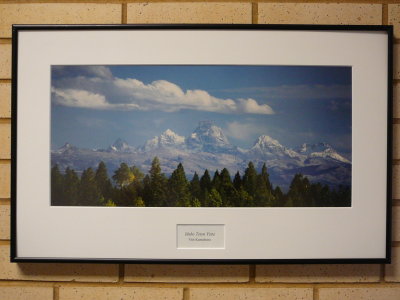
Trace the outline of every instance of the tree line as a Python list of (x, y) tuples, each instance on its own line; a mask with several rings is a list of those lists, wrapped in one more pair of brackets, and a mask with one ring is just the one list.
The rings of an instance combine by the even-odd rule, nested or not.
[(121, 163), (119, 167), (110, 179), (105, 162), (100, 162), (96, 170), (87, 167), (80, 176), (72, 169), (67, 167), (63, 174), (57, 164), (51, 168), (51, 204), (57, 206), (107, 206), (138, 207), (342, 207), (351, 205), (351, 191), (349, 186), (341, 186), (334, 188), (318, 183), (311, 183), (303, 174), (296, 174), (293, 178), (287, 193), (283, 193), (279, 186), (273, 187), (270, 181), (266, 165), (262, 166), (260, 174), (255, 168), (253, 163), (249, 162), (242, 177), (238, 171), (233, 178), (225, 167), (220, 173), (217, 169), (212, 177), (207, 169), (200, 177), (196, 172), (190, 182), (186, 176), (183, 166), (180, 162), (169, 178), (162, 173), (159, 159), (155, 157), (152, 162), (149, 173), (144, 175), (138, 167)]

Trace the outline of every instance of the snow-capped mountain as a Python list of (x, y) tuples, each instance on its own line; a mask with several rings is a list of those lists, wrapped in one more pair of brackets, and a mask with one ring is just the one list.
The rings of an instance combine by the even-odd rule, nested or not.
[(351, 163), (348, 159), (338, 153), (330, 144), (324, 143), (310, 144), (304, 143), (298, 148), (297, 152), (308, 156), (308, 158), (319, 158), (332, 159), (345, 163)]
[(296, 152), (283, 146), (276, 140), (266, 135), (261, 135), (255, 142), (252, 148), (248, 151), (248, 155), (253, 156), (260, 156), (266, 159), (273, 159), (294, 158), (298, 159), (302, 157)]
[(190, 136), (186, 140), (187, 148), (193, 151), (212, 152), (231, 151), (235, 149), (235, 147), (229, 143), (227, 138), (220, 127), (218, 127), (209, 121), (201, 121), (198, 126)]
[(155, 150), (161, 148), (181, 148), (183, 147), (185, 143), (185, 139), (184, 137), (177, 134), (168, 128), (167, 130), (162, 133), (162, 134), (151, 139), (146, 142), (144, 146), (139, 149), (142, 151), (148, 151)]
[(311, 144), (304, 144), (295, 150), (286, 147), (277, 140), (266, 135), (261, 135), (250, 149), (241, 149), (231, 144), (221, 128), (210, 122), (206, 121), (201, 123), (187, 138), (181, 136), (169, 129), (149, 140), (143, 146), (135, 148), (120, 138), (105, 150), (95, 150), (78, 148), (67, 143), (62, 147), (52, 152), (52, 164), (59, 164), (60, 169), (72, 168), (79, 172), (89, 167), (96, 168), (100, 161), (105, 161), (110, 174), (118, 168), (121, 162), (140, 167), (144, 172), (148, 172), (152, 161), (155, 156), (159, 157), (163, 172), (170, 175), (178, 164), (182, 163), (189, 178), (196, 172), (201, 175), (207, 168), (210, 172), (227, 168), (232, 176), (238, 171), (243, 174), (250, 160), (259, 170), (265, 162), (272, 183), (284, 189), (288, 187), (295, 174), (300, 172), (312, 181), (324, 183), (332, 186), (342, 184), (346, 185), (351, 183), (351, 162), (338, 152), (330, 145), (325, 143)]
[(111, 144), (107, 150), (107, 152), (131, 152), (135, 150), (135, 148), (129, 145), (128, 144), (126, 141), (120, 138), (118, 138), (112, 145)]
[(54, 153), (65, 154), (71, 153), (77, 150), (77, 147), (74, 146), (67, 142), (63, 145), (63, 146), (54, 151)]

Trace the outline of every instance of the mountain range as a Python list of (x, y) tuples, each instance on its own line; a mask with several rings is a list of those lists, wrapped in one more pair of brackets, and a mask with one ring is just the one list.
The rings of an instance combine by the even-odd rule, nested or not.
[(243, 175), (249, 161), (252, 161), (257, 169), (261, 169), (262, 165), (266, 163), (272, 184), (281, 186), (282, 189), (287, 189), (295, 173), (301, 173), (309, 178), (313, 182), (319, 182), (333, 186), (351, 184), (351, 162), (327, 143), (309, 144), (305, 143), (295, 149), (288, 148), (280, 144), (277, 140), (262, 134), (254, 143), (250, 149), (243, 149), (231, 144), (221, 128), (208, 121), (202, 121), (189, 137), (181, 136), (169, 129), (147, 141), (144, 145), (137, 147), (132, 146), (120, 138), (106, 149), (86, 149), (67, 144), (51, 152), (52, 165), (58, 164), (61, 170), (69, 167), (79, 172), (89, 167), (96, 168), (100, 160), (105, 162), (111, 175), (119, 166), (121, 162), (140, 167), (145, 174), (150, 168), (152, 160), (155, 156), (159, 158), (163, 172), (170, 175), (178, 164), (182, 163), (190, 180), (195, 171), (201, 176), (206, 168), (212, 173), (217, 169), (227, 168), (232, 176), (238, 171)]

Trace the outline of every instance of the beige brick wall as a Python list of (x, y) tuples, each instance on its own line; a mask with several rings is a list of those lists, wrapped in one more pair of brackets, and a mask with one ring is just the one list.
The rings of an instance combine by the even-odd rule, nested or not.
[(129, 23), (214, 23), (251, 23), (252, 19), (251, 8), (251, 3), (200, 3), (202, 2), (194, 3), (180, 3), (132, 3), (128, 4), (127, 19)]
[(228, 282), (249, 282), (249, 266), (237, 265), (165, 265), (167, 266), (159, 265), (148, 265), (134, 264), (134, 265), (125, 265), (125, 281), (130, 282)]
[(11, 24), (89, 24), (102, 23), (109, 24), (132, 23), (228, 23), (355, 24), (393, 24), (396, 38), (400, 39), (400, 4), (395, 0), (357, 0), (317, 1), (313, 0), (295, 1), (239, 1), (235, 0), (207, 1), (169, 1), (91, 0), (41, 1), (37, 0), (21, 1), (0, 1), (0, 300), (59, 300), (96, 299), (100, 300), (129, 299), (175, 299), (179, 300), (216, 299), (267, 299), (344, 300), (348, 299), (379, 300), (400, 300), (400, 183), (400, 121), (400, 59), (400, 40), (395, 44), (394, 121), (394, 161), (393, 196), (394, 200), (393, 219), (393, 263), (389, 265), (190, 265), (47, 264), (17, 264), (9, 262), (10, 180), (10, 158)]
[(122, 6), (118, 4), (96, 3), (71, 3), (67, 4), (59, 3), (26, 3), (22, 4), (14, 3), (0, 4), (0, 37), (11, 37), (11, 25), (16, 23), (37, 24), (100, 24), (104, 23), (117, 24), (121, 22)]

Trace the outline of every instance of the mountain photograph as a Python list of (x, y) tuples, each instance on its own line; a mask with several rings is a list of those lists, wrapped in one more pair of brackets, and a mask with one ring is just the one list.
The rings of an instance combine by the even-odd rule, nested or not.
[(214, 66), (52, 66), (51, 115), (51, 204), (57, 206), (198, 207), (336, 207), (351, 206), (351, 67), (267, 66)]

